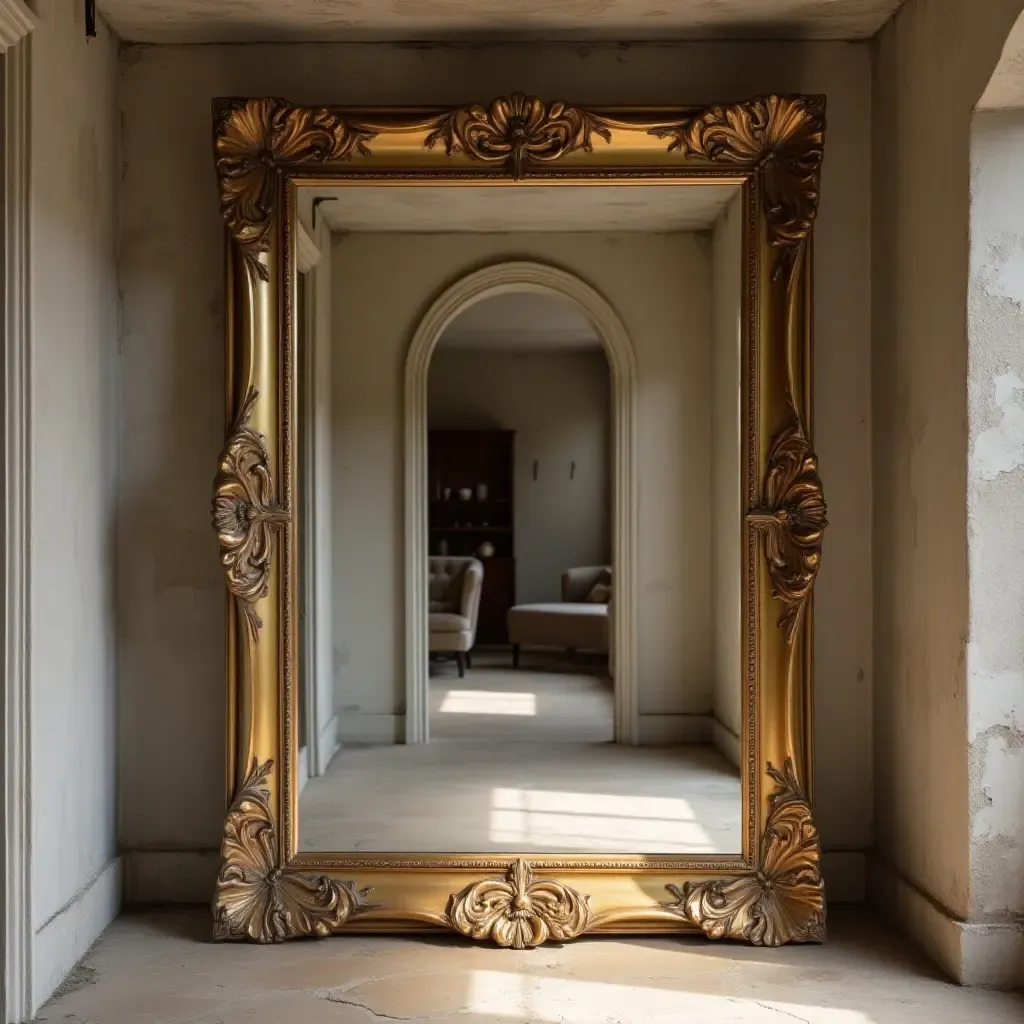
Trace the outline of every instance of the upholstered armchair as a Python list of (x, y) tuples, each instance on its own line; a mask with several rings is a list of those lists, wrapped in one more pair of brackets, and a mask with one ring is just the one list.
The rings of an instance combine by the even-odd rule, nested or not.
[(482, 563), (474, 557), (429, 557), (429, 652), (454, 654), (460, 679), (464, 676), (475, 640), (484, 570)]

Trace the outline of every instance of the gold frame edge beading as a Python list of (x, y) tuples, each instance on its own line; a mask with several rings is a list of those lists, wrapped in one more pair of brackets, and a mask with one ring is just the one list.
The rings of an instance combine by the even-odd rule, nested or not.
[[(214, 522), (237, 626), (229, 629), (229, 658), (231, 778), (241, 779), (225, 821), (221, 868), (213, 900), (216, 938), (266, 942), (349, 929), (390, 930), (440, 927), (516, 949), (600, 931), (700, 930), (709, 936), (767, 945), (824, 939), (825, 910), (818, 839), (811, 812), (811, 605), (827, 511), (811, 437), (810, 350), (810, 238), (819, 203), (825, 105), (821, 97), (773, 96), (701, 109), (591, 111), (516, 93), (482, 105), (427, 111), (303, 107), (270, 98), (216, 101), (214, 143), (222, 212), (230, 242), (228, 341), (231, 425), (214, 484)], [(293, 448), (291, 193), (293, 182), (452, 181), (501, 185), (532, 178), (548, 183), (729, 180), (743, 185), (746, 196), (744, 377), (746, 548), (744, 579), (747, 632), (743, 778), (744, 854), (716, 859), (509, 856), (505, 878), (479, 876), (488, 859), (459, 854), (423, 856), (296, 855), (292, 693), (294, 675), (292, 534)], [(379, 904), (366, 901), (372, 888), (383, 897)], [(585, 881), (586, 897), (568, 882)], [(667, 886), (675, 901), (657, 899)]]

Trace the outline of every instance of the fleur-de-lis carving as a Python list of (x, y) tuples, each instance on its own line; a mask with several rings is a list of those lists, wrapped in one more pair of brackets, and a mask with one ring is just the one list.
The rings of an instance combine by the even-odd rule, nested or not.
[(772, 796), (757, 867), (752, 873), (734, 878), (667, 887), (676, 900), (664, 906), (701, 928), (710, 938), (742, 939), (756, 945), (776, 946), (789, 942), (823, 942), (825, 935), (824, 891), (819, 869), (820, 851), (818, 836), (806, 798), (796, 777), (792, 761), (787, 759), (781, 772), (768, 763), (767, 772), (778, 788)]
[(510, 96), (495, 99), (487, 109), (481, 105), (472, 105), (449, 112), (439, 118), (425, 140), (425, 145), (430, 149), (443, 140), (447, 155), (461, 150), (479, 161), (507, 165), (516, 181), (521, 179), (532, 164), (551, 162), (579, 148), (590, 153), (593, 148), (592, 135), (597, 135), (610, 142), (611, 133), (599, 117), (561, 102), (555, 102), (548, 106), (539, 99), (515, 93)]
[(356, 888), (355, 883), (280, 869), (277, 853), (277, 840), (265, 782), (272, 771), (272, 760), (259, 765), (254, 758), (249, 774), (243, 782), (226, 818), (222, 846), (222, 861), (213, 901), (214, 937), (219, 940), (248, 939), (263, 943), (278, 942), (297, 936), (327, 936), (339, 928), (352, 916), (370, 908), (366, 898), (371, 890)]
[(450, 899), (447, 915), (452, 927), (475, 940), (491, 939), (500, 946), (521, 949), (538, 946), (549, 940), (562, 941), (573, 939), (585, 931), (590, 921), (589, 898), (553, 880), (534, 880), (531, 867), (525, 860), (521, 859), (513, 863), (504, 879), (488, 879), (471, 885)]
[(796, 424), (782, 432), (775, 441), (769, 454), (762, 506), (750, 512), (746, 518), (754, 528), (764, 535), (769, 572), (773, 582), (773, 596), (787, 606), (780, 622), (788, 643), (792, 641), (819, 571), (824, 530), (827, 526), (827, 510), (816, 458), (800, 426)]
[(259, 392), (251, 388), (246, 395), (222, 451), (214, 484), (212, 519), (221, 550), (221, 561), (225, 570), (228, 588), (238, 601), (254, 640), (262, 624), (254, 604), (268, 593), (273, 534), (290, 520), (289, 512), (277, 503), (269, 467), (269, 456), (263, 436), (248, 424)]

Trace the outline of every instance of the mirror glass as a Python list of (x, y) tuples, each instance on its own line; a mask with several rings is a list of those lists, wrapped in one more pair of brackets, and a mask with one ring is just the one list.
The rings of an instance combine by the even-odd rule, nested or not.
[[(741, 853), (741, 756), (743, 664), (741, 438), (742, 206), (739, 186), (692, 185), (311, 186), (299, 189), (296, 388), (298, 673), (299, 852), (531, 853), (712, 855)], [(552, 266), (582, 285), (571, 294), (556, 287), (501, 285), (453, 310), (425, 343), (423, 321), (440, 295), (480, 269), (514, 261)], [(407, 397), (407, 362), (424, 343), (428, 352), (417, 380), (422, 402)]]

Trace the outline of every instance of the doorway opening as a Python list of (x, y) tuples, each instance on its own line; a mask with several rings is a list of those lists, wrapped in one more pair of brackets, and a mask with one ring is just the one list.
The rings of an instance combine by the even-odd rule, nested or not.
[(524, 758), (521, 744), (568, 744), (567, 751), (580, 751), (578, 744), (614, 741), (613, 670), (609, 640), (612, 591), (610, 480), (610, 370), (599, 336), (579, 311), (563, 300), (544, 294), (510, 292), (477, 302), (448, 324), (431, 359), (428, 377), (428, 530), (430, 736), (434, 740), (462, 739), (487, 745), (490, 756), (541, 767), (543, 749)]
[[(633, 483), (634, 357), (622, 323), (603, 297), (573, 275), (539, 263), (503, 263), (468, 275), (438, 298), (419, 326), (405, 362), (407, 673), (406, 743), (428, 743), (433, 719), (441, 735), (464, 734), (501, 715), (506, 729), (538, 739), (549, 729), (632, 745), (636, 743), (634, 612), (636, 489)], [(594, 427), (578, 460), (556, 442), (542, 461), (537, 436), (517, 452), (514, 432), (496, 423), (485, 394), (466, 405), (468, 374), (480, 374), (507, 397), (503, 422), (521, 421), (532, 434), (540, 425), (515, 388), (529, 388), (534, 399), (553, 383), (535, 374), (567, 373), (580, 401), (591, 406)], [(551, 324), (561, 324), (561, 352), (528, 352), (527, 325), (514, 326), (513, 315), (550, 324), (537, 336), (551, 338)], [(584, 472), (589, 489), (605, 495), (600, 508), (587, 510), (583, 528), (575, 496), (586, 502)], [(473, 686), (448, 687), (451, 667), (457, 680), (473, 672)], [(512, 685), (532, 670), (530, 689)], [(519, 558), (525, 525), (527, 532), (525, 557)], [(540, 487), (543, 474), (551, 476), (549, 488)], [(560, 507), (544, 505), (546, 492)]]

